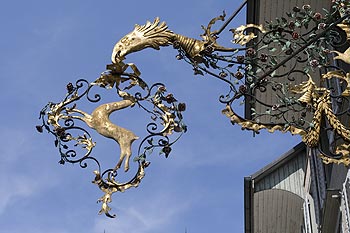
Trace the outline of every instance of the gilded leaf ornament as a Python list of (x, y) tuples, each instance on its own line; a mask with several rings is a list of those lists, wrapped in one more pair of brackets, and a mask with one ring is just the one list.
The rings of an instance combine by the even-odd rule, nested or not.
[[(102, 206), (99, 212), (109, 217), (116, 217), (111, 213), (109, 204), (112, 200), (112, 194), (116, 192), (123, 192), (130, 188), (138, 186), (145, 175), (145, 169), (151, 163), (145, 159), (155, 148), (159, 148), (160, 152), (167, 151), (166, 158), (169, 154), (171, 146), (186, 130), (181, 111), (185, 110), (185, 103), (178, 103), (171, 93), (167, 93), (166, 87), (162, 83), (157, 83), (150, 86), (140, 78), (141, 73), (134, 63), (125, 63), (121, 61), (116, 64), (108, 65), (106, 70), (94, 81), (90, 83), (82, 79), (77, 81), (75, 85), (68, 83), (66, 96), (60, 103), (48, 103), (39, 114), (43, 122), (42, 126), (37, 126), (39, 133), (44, 128), (55, 137), (55, 144), (61, 155), (60, 163), (79, 163), (82, 168), (87, 168), (88, 162), (97, 164), (98, 170), (94, 171), (95, 177), (93, 181), (104, 194), (98, 201)], [(110, 116), (116, 112), (129, 109), (136, 106), (151, 114), (152, 122), (146, 126), (148, 135), (140, 142), (137, 154), (132, 161), (137, 163), (138, 168), (134, 177), (125, 182), (117, 181), (119, 168), (123, 166), (125, 172), (129, 172), (130, 164), (130, 159), (133, 153), (133, 144), (137, 142), (140, 137), (130, 130), (111, 121)], [(102, 171), (99, 159), (93, 156), (93, 150), (98, 143), (93, 140), (91, 134), (84, 125), (104, 137), (114, 140), (119, 145), (119, 158), (114, 166)], [(119, 100), (100, 104), (89, 113), (78, 108), (81, 99), (85, 98), (92, 103), (101, 102), (101, 94), (96, 94), (92, 98), (90, 93), (102, 88), (108, 90), (116, 89)], [(145, 91), (144, 95), (139, 92), (132, 93), (135, 88)], [(171, 139), (172, 134), (179, 134)]]
[[(226, 107), (222, 112), (230, 119), (233, 124), (239, 124), (242, 128), (258, 132), (263, 129), (273, 132), (278, 131), (301, 135), (303, 141), (310, 147), (318, 147), (323, 128), (322, 123), (324, 118), (340, 138), (349, 143), (349, 127), (343, 124), (339, 118), (339, 114), (334, 112), (332, 108), (332, 101), (335, 101), (334, 95), (327, 87), (316, 84), (312, 77), (317, 69), (328, 66), (332, 60), (331, 53), (337, 54), (333, 59), (349, 63), (349, 48), (342, 52), (325, 48), (333, 43), (334, 37), (327, 37), (331, 31), (340, 28), (345, 31), (347, 41), (349, 37), (349, 25), (343, 22), (347, 15), (343, 15), (339, 19), (336, 13), (328, 13), (323, 18), (321, 13), (313, 13), (308, 6), (302, 8), (294, 8), (292, 13), (287, 14), (290, 19), (283, 18), (265, 25), (248, 24), (230, 30), (233, 34), (233, 43), (247, 48), (238, 47), (234, 48), (224, 48), (217, 43), (217, 31), (212, 31), (212, 27), (219, 21), (224, 21), (225, 14), (211, 20), (207, 27), (202, 27), (205, 32), (202, 36), (203, 40), (199, 40), (186, 37), (168, 30), (165, 23), (160, 24), (162, 30), (167, 32), (167, 37), (153, 33), (151, 38), (145, 38), (143, 46), (131, 43), (125, 44), (122, 40), (117, 43), (113, 54), (122, 55), (116, 60), (122, 60), (126, 54), (149, 47), (158, 48), (160, 46), (152, 46), (155, 40), (167, 38), (157, 45), (167, 46), (171, 44), (180, 51), (177, 58), (186, 60), (193, 65), (195, 73), (201, 75), (208, 74), (229, 83), (231, 92), (226, 97), (222, 96), (221, 102), (226, 103)], [(248, 120), (235, 113), (231, 107), (234, 100), (249, 96), (250, 101), (260, 101), (253, 96), (257, 92), (263, 92), (269, 85), (275, 91), (280, 99), (265, 112), (257, 113), (253, 107), (253, 119)], [(322, 79), (338, 79), (340, 83), (346, 84), (341, 93), (344, 98), (349, 97), (349, 73), (338, 70), (330, 70), (322, 75)], [(292, 70), (286, 75), (278, 75), (278, 68), (292, 62), (296, 63), (305, 62), (306, 66), (303, 70)], [(285, 119), (284, 113), (298, 110), (303, 115), (310, 115), (311, 121), (307, 123), (304, 116), (297, 120), (275, 123), (279, 119)], [(293, 80), (298, 72), (308, 79), (294, 85), (290, 83), (279, 83), (274, 80), (278, 77)], [(315, 26), (308, 34), (308, 38), (302, 38), (301, 28), (308, 28), (312, 22)], [(158, 17), (153, 24), (149, 23), (135, 28), (157, 28), (159, 21)], [(334, 153), (339, 153), (346, 157), (350, 155), (346, 149), (342, 149), (338, 146), (334, 148)], [(265, 117), (269, 115), (272, 121), (264, 123), (260, 121), (258, 117)], [(236, 73), (230, 70), (238, 64)], [(216, 52), (230, 53), (233, 55), (222, 55)], [(309, 55), (305, 58), (300, 57), (303, 52)], [(135, 32), (131, 32), (125, 37), (130, 38)], [(220, 71), (218, 73), (212, 72), (209, 68)], [(220, 66), (226, 62), (228, 66)], [(117, 49), (123, 47), (123, 51)], [(240, 51), (244, 51), (243, 55)], [(255, 68), (258, 64), (259, 68)]]
[(346, 74), (339, 70), (334, 70), (336, 71), (330, 71), (325, 74), (322, 74), (322, 78), (324, 79), (328, 79), (335, 78), (341, 79), (341, 82), (346, 82), (346, 87), (344, 91), (342, 92), (342, 96), (350, 96), (350, 73), (346, 73)]
[(257, 35), (252, 32), (246, 33), (246, 30), (254, 28), (258, 30), (262, 33), (266, 33), (266, 32), (262, 25), (246, 24), (248, 25), (243, 25), (234, 29), (229, 30), (233, 33), (233, 43), (238, 44), (243, 46), (250, 42), (252, 39), (257, 38)]
[[(97, 168), (93, 182), (104, 194), (98, 201), (103, 204), (99, 212), (112, 218), (110, 203), (114, 192), (123, 192), (130, 188), (138, 186), (145, 175), (145, 170), (151, 163), (146, 159), (156, 148), (167, 158), (171, 151), (171, 147), (187, 129), (182, 114), (187, 105), (178, 102), (162, 83), (149, 84), (141, 78), (141, 73), (135, 64), (125, 62), (127, 55), (151, 48), (158, 50), (162, 47), (171, 46), (178, 51), (176, 59), (190, 64), (195, 75), (208, 75), (227, 85), (227, 91), (219, 97), (219, 101), (225, 106), (222, 112), (234, 124), (258, 134), (262, 129), (271, 132), (289, 132), (293, 135), (300, 135), (302, 140), (308, 147), (317, 149), (324, 163), (336, 163), (350, 166), (350, 73), (344, 63), (350, 64), (349, 34), (350, 30), (350, 5), (338, 0), (334, 0), (331, 12), (314, 12), (309, 5), (294, 8), (284, 16), (263, 25), (248, 24), (227, 30), (232, 34), (232, 47), (226, 47), (219, 44), (219, 35), (229, 24), (234, 16), (225, 21), (225, 12), (209, 21), (200, 39), (190, 38), (171, 31), (166, 23), (157, 18), (152, 22), (148, 21), (143, 25), (136, 24), (133, 31), (124, 36), (114, 46), (111, 57), (112, 62), (102, 74), (92, 82), (82, 79), (67, 85), (67, 93), (61, 102), (50, 102), (40, 111), (41, 125), (35, 127), (40, 132), (46, 131), (53, 135), (60, 155), (60, 164), (77, 163), (84, 169), (92, 162)], [(131, 130), (112, 122), (110, 115), (122, 111), (131, 111), (136, 108), (142, 109), (150, 116), (151, 122), (146, 127), (146, 136), (142, 138)], [(118, 146), (116, 163), (103, 170), (99, 159), (93, 155), (93, 150), (98, 144), (92, 137), (91, 131), (104, 137), (114, 140)], [(123, 166), (125, 172), (129, 171), (133, 154), (133, 160), (138, 168), (134, 176), (126, 182), (118, 181), (120, 177), (119, 170)], [(79, 102), (84, 99), (91, 103), (100, 103), (92, 111), (82, 110)], [(96, 94), (107, 90), (117, 91), (112, 101), (104, 101), (101, 94)], [(222, 21), (224, 25), (218, 30), (213, 29)], [(328, 149), (322, 144), (324, 140), (329, 140)], [(237, 112), (245, 112), (246, 117), (241, 116)], [(133, 148), (139, 142), (138, 149)], [(243, 109), (235, 110), (244, 105)]]
[[(148, 22), (142, 26), (137, 25), (134, 30), (118, 42), (114, 48), (112, 58), (115, 63), (125, 59), (125, 55), (151, 47), (157, 49), (161, 46), (173, 45), (179, 52), (178, 59), (187, 59), (189, 63), (193, 65), (195, 74), (210, 74), (230, 84), (231, 93), (236, 93), (226, 101), (221, 101), (227, 104), (223, 112), (234, 124), (238, 124), (244, 129), (252, 130), (257, 133), (264, 128), (270, 132), (278, 131), (301, 135), (303, 141), (310, 147), (315, 147), (319, 145), (324, 117), (337, 134), (345, 141), (349, 141), (349, 129), (339, 120), (337, 115), (333, 112), (331, 104), (333, 100), (331, 91), (324, 87), (317, 86), (311, 75), (316, 75), (313, 71), (323, 66), (327, 66), (331, 60), (329, 54), (336, 54), (333, 60), (341, 60), (349, 64), (349, 48), (343, 53), (336, 50), (331, 50), (321, 47), (334, 42), (328, 41), (334, 39), (326, 36), (327, 30), (338, 27), (345, 31), (347, 38), (349, 33), (348, 24), (339, 23), (343, 20), (335, 20), (335, 24), (330, 24), (329, 28), (324, 28), (334, 15), (328, 15), (322, 19), (317, 14), (313, 15), (307, 6), (290, 14), (291, 22), (284, 18), (276, 23), (272, 22), (267, 25), (260, 25), (248, 24), (230, 30), (233, 34), (233, 43), (243, 47), (252, 43), (253, 39), (259, 39), (243, 50), (245, 54), (239, 53), (243, 48), (224, 48), (217, 43), (216, 31), (212, 31), (212, 27), (219, 21), (224, 21), (225, 14), (211, 20), (207, 27), (202, 27), (205, 32), (202, 36), (203, 40), (192, 39), (170, 31), (164, 22), (160, 23), (159, 17), (152, 23)], [(251, 93), (264, 91), (269, 85), (279, 93), (279, 97), (285, 96), (264, 113), (254, 113), (256, 120), (247, 120), (235, 113), (231, 107), (232, 101), (249, 95), (252, 102)], [(296, 72), (303, 73), (307, 80), (294, 85), (278, 83), (273, 79), (278, 71), (278, 67), (282, 66), (291, 61), (303, 51), (309, 55), (306, 59), (307, 67), (301, 71), (295, 70), (288, 74), (288, 79), (292, 79)], [(286, 112), (296, 110), (311, 115), (311, 122), (306, 124), (304, 117), (291, 122), (279, 123), (270, 122), (264, 123), (259, 120), (258, 116), (264, 117), (268, 115), (272, 118), (281, 119)], [(349, 74), (342, 71), (331, 70), (322, 75), (323, 80), (335, 78), (347, 84), (342, 93), (343, 98), (349, 96)], [(316, 25), (314, 33), (306, 39), (302, 38), (302, 34), (298, 32), (302, 28), (307, 26), (313, 21)], [(348, 152), (337, 147), (334, 152), (347, 156)], [(216, 51), (233, 54), (229, 60), (226, 56), (221, 56)], [(238, 63), (238, 70), (235, 74), (229, 70), (234, 67), (234, 63)], [(290, 61), (282, 58), (281, 53), (290, 55)], [(209, 70), (210, 67), (221, 72), (217, 75)], [(229, 66), (219, 66), (220, 62), (227, 62)], [(297, 46), (302, 47), (297, 54), (294, 50)], [(167, 121), (172, 122), (170, 116), (163, 116)], [(255, 64), (259, 64), (259, 69), (254, 71)], [(303, 25), (299, 20), (301, 16), (304, 18)], [(246, 75), (245, 84), (241, 79)], [(292, 38), (286, 41), (287, 35)], [(242, 83), (240, 87), (235, 87), (240, 83)], [(142, 34), (142, 30), (148, 32)], [(290, 32), (291, 28), (295, 32)]]

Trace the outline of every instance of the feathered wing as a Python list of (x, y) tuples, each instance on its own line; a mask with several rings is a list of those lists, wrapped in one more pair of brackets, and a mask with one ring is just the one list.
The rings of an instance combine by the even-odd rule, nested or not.
[(134, 30), (125, 36), (119, 41), (116, 44), (113, 49), (112, 60), (115, 64), (117, 62), (117, 58), (122, 59), (128, 54), (142, 50), (146, 48), (150, 47), (154, 49), (159, 50), (161, 46), (166, 46), (171, 45), (176, 35), (170, 30), (168, 28), (165, 22), (160, 23), (160, 19), (157, 17), (152, 23), (148, 21), (143, 25), (137, 25), (136, 23)]

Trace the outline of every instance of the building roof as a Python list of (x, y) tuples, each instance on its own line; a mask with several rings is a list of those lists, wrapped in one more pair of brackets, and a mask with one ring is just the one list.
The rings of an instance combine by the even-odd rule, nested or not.
[[(306, 152), (306, 147), (304, 143), (300, 143), (277, 159), (249, 177), (245, 177), (244, 186), (245, 227), (246, 233), (259, 232), (276, 232), (283, 233), (281, 232), (292, 233), (297, 232), (295, 227), (299, 227), (303, 226), (302, 215), (303, 200), (304, 196), (304, 182), (307, 159)], [(286, 231), (281, 231), (282, 228)]]
[(298, 154), (306, 149), (306, 145), (302, 142), (301, 142), (288, 151), (274, 161), (264, 167), (258, 171), (251, 175), (251, 179), (256, 181), (256, 182), (260, 180), (273, 172), (283, 165), (288, 162), (292, 159)]

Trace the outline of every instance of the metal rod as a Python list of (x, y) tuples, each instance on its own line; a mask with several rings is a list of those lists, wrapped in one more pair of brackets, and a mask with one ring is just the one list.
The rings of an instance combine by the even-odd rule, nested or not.
[(235, 17), (242, 9), (247, 3), (248, 0), (245, 0), (239, 7), (230, 17), (223, 25), (215, 34), (218, 35), (222, 32)]

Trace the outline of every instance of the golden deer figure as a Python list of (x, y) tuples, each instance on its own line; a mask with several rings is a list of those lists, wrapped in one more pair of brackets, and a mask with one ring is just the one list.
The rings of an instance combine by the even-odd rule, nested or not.
[(128, 100), (121, 100), (121, 101), (103, 104), (94, 109), (91, 115), (84, 112), (78, 109), (73, 108), (67, 109), (68, 113), (75, 112), (81, 114), (82, 116), (71, 115), (70, 118), (78, 119), (85, 122), (89, 127), (97, 131), (101, 135), (114, 140), (119, 144), (120, 148), (120, 158), (115, 168), (116, 169), (120, 168), (125, 158), (125, 162), (124, 167), (125, 172), (129, 170), (129, 160), (131, 156), (132, 152), (131, 146), (134, 141), (139, 138), (133, 132), (122, 127), (118, 126), (111, 122), (109, 118), (110, 114), (118, 110), (126, 108), (130, 106), (134, 105), (135, 102)]

